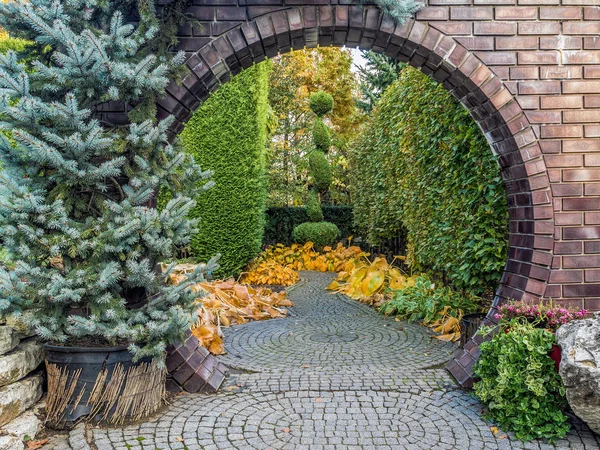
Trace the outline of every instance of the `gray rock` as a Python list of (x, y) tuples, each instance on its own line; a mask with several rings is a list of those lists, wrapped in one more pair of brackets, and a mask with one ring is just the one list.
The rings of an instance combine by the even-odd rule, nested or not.
[(18, 345), (20, 340), (18, 335), (16, 331), (12, 327), (6, 326), (0, 326), (0, 355), (4, 355), (12, 350)]
[(21, 441), (26, 437), (33, 440), (41, 428), (41, 422), (37, 416), (31, 411), (27, 411), (9, 423), (2, 427), (2, 430), (10, 435), (16, 437)]
[(31, 408), (42, 396), (42, 375), (38, 373), (11, 384), (0, 388), (0, 427), (4, 426), (12, 421), (27, 410)]
[(595, 433), (600, 433), (600, 313), (596, 313), (594, 318), (572, 322), (559, 328), (556, 335), (558, 344), (562, 347), (562, 359), (559, 373), (565, 385), (567, 399), (575, 414), (583, 420)]
[(22, 440), (15, 436), (9, 435), (0, 436), (0, 450), (23, 450), (25, 446)]
[(44, 359), (44, 351), (42, 346), (34, 339), (30, 339), (20, 343), (15, 350), (3, 356), (0, 356), (0, 387), (13, 383), (23, 378), (36, 369), (41, 364)]

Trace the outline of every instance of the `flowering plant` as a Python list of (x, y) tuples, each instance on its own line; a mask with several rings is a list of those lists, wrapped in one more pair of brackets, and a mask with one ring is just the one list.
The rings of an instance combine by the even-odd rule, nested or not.
[(555, 305), (552, 301), (546, 303), (532, 304), (526, 304), (522, 302), (516, 302), (512, 301), (501, 306), (495, 316), (496, 320), (509, 321), (516, 318), (524, 318), (527, 322), (535, 324), (539, 328), (543, 328), (555, 332), (560, 326), (572, 321), (584, 318), (588, 311), (584, 309), (574, 308), (567, 308)]

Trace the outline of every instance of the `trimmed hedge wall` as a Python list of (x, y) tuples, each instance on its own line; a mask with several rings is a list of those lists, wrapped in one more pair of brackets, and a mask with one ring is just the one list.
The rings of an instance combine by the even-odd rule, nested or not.
[(213, 170), (216, 185), (197, 199), (198, 204), (193, 213), (194, 217), (200, 217), (199, 233), (192, 237), (191, 254), (194, 259), (205, 261), (217, 253), (221, 253), (220, 268), (217, 276), (237, 275), (257, 254), (261, 248), (265, 218), (265, 205), (267, 193), (266, 166), (266, 154), (268, 107), (268, 83), (271, 63), (266, 61), (244, 71), (222, 86), (198, 109), (186, 126), (181, 135), (183, 143), (188, 152), (192, 153), (203, 169)]
[(419, 71), (408, 66), (402, 70), (399, 80), (389, 87), (381, 98), (357, 143), (350, 153), (351, 189), (356, 223), (360, 232), (373, 245), (398, 235), (403, 226), (407, 231), (407, 256), (413, 270), (428, 271), (456, 287), (476, 294), (496, 288), (506, 261), (508, 242), (508, 217), (507, 200), (498, 164), (485, 138), (466, 110), (440, 85)]
[[(290, 246), (293, 242), (292, 232), (295, 227), (309, 220), (307, 212), (305, 207), (269, 207), (266, 212), (266, 221), (263, 242), (266, 245), (273, 245), (280, 243)], [(352, 206), (332, 206), (322, 205), (324, 220), (335, 224), (340, 230), (340, 240), (344, 240), (348, 237), (355, 234), (355, 230), (353, 222), (353, 210)]]

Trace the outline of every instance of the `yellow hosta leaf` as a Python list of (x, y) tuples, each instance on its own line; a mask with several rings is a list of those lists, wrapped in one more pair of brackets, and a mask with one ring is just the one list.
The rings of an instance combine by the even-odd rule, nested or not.
[(376, 270), (370, 269), (366, 275), (361, 283), (361, 290), (363, 294), (367, 297), (371, 296), (377, 292), (381, 289), (384, 283), (385, 279), (385, 273), (381, 270)]

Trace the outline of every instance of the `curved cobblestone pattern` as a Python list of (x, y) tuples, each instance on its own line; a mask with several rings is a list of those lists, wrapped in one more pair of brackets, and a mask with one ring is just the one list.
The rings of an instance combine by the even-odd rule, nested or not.
[(247, 324), (226, 330), (225, 344), (229, 354), (221, 359), (246, 371), (232, 375), (223, 391), (216, 395), (189, 394), (180, 396), (162, 414), (147, 422), (122, 428), (74, 430), (67, 439), (61, 438), (47, 450), (86, 450), (94, 447), (99, 450), (159, 449), (208, 450), (233, 449), (283, 450), (400, 449), (472, 450), (507, 449), (600, 449), (600, 439), (574, 418), (574, 429), (567, 438), (552, 446), (542, 442), (523, 443), (502, 432), (494, 434), (481, 416), (481, 405), (470, 393), (460, 390), (441, 366), (454, 353), (455, 345), (438, 341), (424, 328), (386, 318), (367, 307), (343, 297), (325, 293), (324, 288), (332, 278), (329, 274), (303, 273), (304, 283), (292, 290), (290, 296), (295, 303), (288, 318)]

